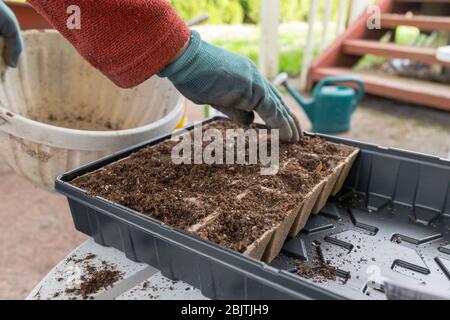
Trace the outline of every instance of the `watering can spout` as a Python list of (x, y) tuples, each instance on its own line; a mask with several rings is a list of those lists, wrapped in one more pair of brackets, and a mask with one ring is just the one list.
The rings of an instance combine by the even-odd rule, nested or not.
[(307, 100), (302, 97), (302, 101), (300, 104), (302, 108), (303, 109), (310, 120), (312, 122), (316, 121), (315, 120), (314, 103), (315, 102), (311, 99)]
[(303, 97), (296, 91), (289, 87), (287, 89), (293, 97), (302, 108), (305, 112), (310, 121), (313, 122), (315, 121), (314, 100), (312, 99), (307, 99)]
[(303, 97), (293, 88), (287, 83), (288, 76), (287, 73), (282, 73), (274, 80), (274, 84), (277, 86), (279, 85), (283, 85), (289, 93), (304, 110), (311, 122), (314, 120), (314, 100), (312, 99), (307, 99)]

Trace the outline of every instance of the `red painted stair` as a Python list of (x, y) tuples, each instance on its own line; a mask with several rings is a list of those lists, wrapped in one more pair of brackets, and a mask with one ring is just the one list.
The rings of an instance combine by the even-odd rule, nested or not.
[[(450, 111), (450, 84), (442, 84), (429, 81), (411, 79), (384, 74), (380, 72), (375, 73), (356, 71), (352, 69), (360, 58), (368, 54), (387, 57), (405, 59), (432, 64), (437, 64), (450, 68), (450, 63), (436, 60), (436, 53), (437, 49), (400, 45), (390, 42), (380, 42), (381, 37), (398, 26), (414, 26), (425, 32), (432, 31), (450, 31), (450, 5), (450, 0), (380, 0), (379, 4), (381, 11), (381, 30), (369, 30), (366, 23), (368, 16), (364, 15), (341, 36), (322, 54), (312, 64), (309, 75), (308, 84), (309, 90), (322, 78), (329, 76), (352, 75), (360, 77), (366, 84), (368, 93), (432, 107), (444, 110)], [(422, 14), (419, 9), (421, 4), (444, 4), (445, 10), (441, 11), (439, 16)]]
[(424, 31), (435, 31), (439, 30), (446, 31), (450, 31), (450, 17), (440, 16), (432, 16), (416, 15), (408, 14), (404, 15), (398, 14), (383, 14), (381, 17), (382, 28), (389, 29), (393, 29), (400, 25), (411, 26), (416, 27)]
[(433, 64), (442, 64), (450, 67), (450, 62), (445, 62), (439, 61), (436, 57), (437, 49), (435, 48), (400, 45), (392, 43), (383, 43), (378, 41), (368, 40), (348, 40), (344, 42), (344, 52), (351, 55), (362, 56), (369, 54), (381, 56), (388, 56), (394, 58), (408, 59)]

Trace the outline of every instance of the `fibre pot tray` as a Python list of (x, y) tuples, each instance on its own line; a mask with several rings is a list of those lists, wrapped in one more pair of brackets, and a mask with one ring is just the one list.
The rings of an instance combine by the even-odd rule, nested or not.
[[(311, 216), (302, 232), (296, 235), (292, 228), (283, 227), (286, 234), (292, 231), (280, 254), (272, 246), (273, 255), (277, 255), (270, 265), (202, 239), (144, 216), (132, 210), (98, 197), (92, 197), (68, 182), (122, 159), (149, 145), (155, 145), (167, 139), (163, 137), (95, 162), (61, 176), (56, 180), (56, 190), (67, 196), (76, 228), (80, 231), (94, 238), (97, 243), (123, 251), (129, 259), (138, 262), (145, 262), (159, 269), (165, 276), (175, 280), (182, 280), (200, 289), (206, 297), (221, 299), (303, 299), (384, 298), (382, 283), (376, 288), (368, 285), (370, 276), (365, 269), (376, 266), (380, 272), (400, 281), (412, 283), (417, 279), (437, 289), (448, 283), (450, 250), (448, 246), (448, 234), (450, 206), (448, 199), (450, 174), (450, 166), (448, 162), (431, 157), (325, 136), (319, 136), (329, 141), (359, 148), (360, 153), (353, 167), (344, 167), (331, 186), (325, 183), (314, 204), (310, 204), (310, 212), (319, 214)], [(332, 279), (321, 274), (315, 275), (304, 270), (316, 270), (317, 256), (333, 267)], [(328, 200), (327, 192), (332, 195), (343, 185), (343, 191)], [(350, 171), (349, 178), (345, 180), (346, 170)], [(215, 118), (204, 123), (219, 120)]]

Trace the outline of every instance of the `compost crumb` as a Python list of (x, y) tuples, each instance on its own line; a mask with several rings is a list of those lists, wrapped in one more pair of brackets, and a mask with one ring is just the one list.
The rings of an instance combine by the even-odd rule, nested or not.
[[(348, 157), (353, 150), (323, 140), (317, 137), (306, 137), (300, 142), (295, 144), (289, 143), (280, 143), (280, 168), (278, 174), (271, 176), (260, 175), (262, 164), (248, 165), (238, 165), (174, 164), (171, 158), (172, 148), (179, 143), (176, 139), (166, 141), (154, 146), (141, 149), (130, 156), (72, 181), (74, 185), (84, 190), (91, 196), (98, 196), (136, 211), (170, 226), (182, 229), (202, 238), (240, 252), (245, 252), (248, 246), (267, 232), (278, 226), (318, 183), (328, 176), (344, 157)], [(219, 121), (205, 127), (217, 129), (226, 135), (226, 129), (239, 127), (227, 121)]]
[(402, 240), (400, 236), (395, 236), (394, 238), (393, 236), (392, 242), (393, 242), (397, 244), (401, 244), (402, 242)]
[(307, 265), (302, 261), (294, 258), (294, 263), (297, 268), (296, 273), (300, 276), (309, 279), (311, 279), (316, 282), (331, 281), (335, 281), (337, 277), (337, 268), (332, 266), (327, 262), (325, 262), (317, 256), (314, 259), (312, 266)]
[(41, 294), (42, 286), (41, 286), (38, 291), (34, 296), (35, 299), (36, 297), (36, 300), (41, 300)]
[(68, 257), (66, 263), (70, 263), (71, 262), (75, 264), (78, 264), (83, 262), (87, 262), (91, 260), (92, 260), (97, 257), (96, 255), (92, 253), (88, 253), (86, 256), (79, 258), (76, 255)]
[(86, 261), (91, 260), (97, 257), (95, 254), (88, 254), (85, 258), (84, 260)]

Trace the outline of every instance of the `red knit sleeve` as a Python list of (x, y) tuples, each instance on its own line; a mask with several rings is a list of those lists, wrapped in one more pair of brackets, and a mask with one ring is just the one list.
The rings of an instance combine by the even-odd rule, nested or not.
[[(37, 0), (27, 1), (52, 24), (63, 36), (69, 40), (83, 57), (119, 86), (128, 88), (138, 85), (165, 67), (189, 39), (190, 35), (189, 29), (166, 0)], [(73, 11), (67, 9), (75, 4), (80, 10), (80, 29), (73, 29), (74, 23), (70, 24)]]

